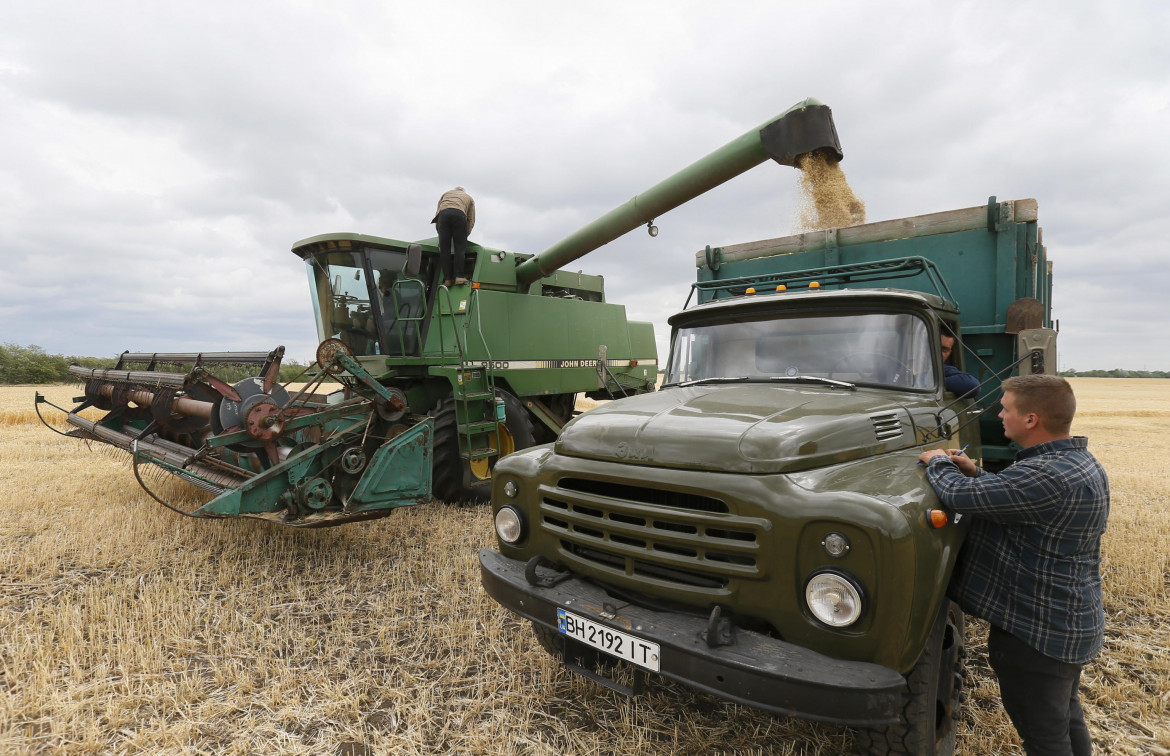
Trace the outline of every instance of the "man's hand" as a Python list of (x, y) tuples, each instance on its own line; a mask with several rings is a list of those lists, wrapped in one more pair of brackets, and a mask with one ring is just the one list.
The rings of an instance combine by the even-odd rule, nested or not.
[(922, 452), (919, 457), (919, 462), (925, 465), (929, 463), (930, 459), (937, 456), (950, 456), (946, 451), (939, 449), (933, 449)]
[(954, 463), (965, 476), (970, 477), (976, 477), (978, 474), (978, 469), (973, 460), (965, 454), (963, 450), (947, 449), (946, 453), (950, 460)]
[(971, 458), (964, 454), (962, 450), (956, 449), (941, 450), (939, 449), (933, 449), (922, 452), (919, 457), (919, 461), (923, 464), (928, 464), (932, 458), (939, 456), (944, 456), (957, 466), (962, 474), (968, 477), (975, 477), (978, 473), (977, 467)]

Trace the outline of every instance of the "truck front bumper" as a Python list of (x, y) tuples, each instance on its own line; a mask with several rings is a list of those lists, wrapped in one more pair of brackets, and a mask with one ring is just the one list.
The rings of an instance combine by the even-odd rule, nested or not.
[[(838, 660), (759, 633), (738, 629), (732, 644), (711, 648), (703, 638), (708, 620), (687, 614), (656, 611), (616, 600), (596, 585), (574, 576), (549, 588), (530, 584), (525, 576), (526, 564), (485, 548), (480, 551), (481, 579), (487, 593), (505, 608), (556, 632), (559, 607), (661, 646), (660, 671), (662, 675), (729, 700), (780, 715), (858, 726), (878, 726), (898, 723), (907, 681), (893, 669), (872, 663)], [(618, 612), (602, 615), (602, 606), (620, 604)]]

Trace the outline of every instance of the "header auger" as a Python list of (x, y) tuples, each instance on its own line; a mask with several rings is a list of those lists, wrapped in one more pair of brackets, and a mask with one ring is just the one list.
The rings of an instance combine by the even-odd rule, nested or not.
[[(323, 234), (295, 243), (292, 250), (306, 264), (320, 344), (308, 386), (282, 385), (276, 380), (284, 351), (174, 354), (124, 353), (113, 369), (70, 369), (86, 388), (67, 418), (73, 435), (106, 443), (133, 455), (136, 477), (143, 464), (171, 474), (212, 494), (211, 500), (193, 510), (165, 504), (187, 515), (202, 517), (252, 516), (306, 528), (388, 515), (396, 507), (426, 502), (433, 496), (451, 500), (486, 499), (495, 460), (513, 451), (553, 440), (573, 415), (578, 393), (604, 400), (654, 390), (658, 363), (652, 324), (627, 320), (624, 306), (606, 302), (602, 277), (562, 271), (567, 264), (768, 159), (791, 166), (798, 154), (825, 149), (839, 159), (841, 152), (828, 107), (808, 99), (698, 161), (535, 256), (468, 244), (469, 283), (447, 286), (439, 268), (437, 238), (411, 242), (352, 233)], [(240, 365), (256, 373), (241, 380), (223, 377)], [(79, 414), (94, 409), (107, 413), (96, 421)]]

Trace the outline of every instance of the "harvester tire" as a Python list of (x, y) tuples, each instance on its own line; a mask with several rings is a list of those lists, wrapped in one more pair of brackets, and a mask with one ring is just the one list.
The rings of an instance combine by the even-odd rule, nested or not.
[[(455, 401), (452, 397), (447, 397), (430, 413), (434, 421), (432, 491), (436, 498), (450, 502), (462, 501), (483, 502), (490, 498), (491, 479), (481, 480), (472, 473), (469, 463), (460, 456)], [(505, 408), (505, 425), (511, 437), (514, 451), (535, 445), (535, 430), (532, 417), (521, 401), (509, 392), (497, 389), (496, 395), (503, 400)]]
[(446, 397), (430, 414), (434, 420), (432, 475), (432, 492), (435, 498), (446, 501), (457, 501), (476, 497), (469, 489), (474, 478), (466, 461), (461, 458), (459, 450), (457, 419), (455, 403), (453, 397)]
[(513, 451), (517, 451), (537, 444), (535, 424), (532, 416), (519, 398), (506, 391), (497, 389), (496, 394), (505, 404), (505, 424), (512, 439)]
[[(541, 398), (547, 408), (561, 424), (567, 423), (573, 416), (577, 395), (571, 393), (546, 396)], [(544, 423), (534, 423), (535, 443), (541, 444), (554, 442), (558, 434), (552, 430)]]
[(964, 615), (956, 604), (944, 598), (926, 647), (916, 664), (907, 675), (907, 690), (904, 700), (902, 723), (887, 727), (862, 730), (857, 734), (860, 753), (866, 756), (904, 755), (909, 756), (951, 756), (954, 751), (961, 700), (963, 696)]

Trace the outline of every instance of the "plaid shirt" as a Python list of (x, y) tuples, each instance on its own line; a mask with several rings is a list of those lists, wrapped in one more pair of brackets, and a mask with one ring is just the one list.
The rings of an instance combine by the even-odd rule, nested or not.
[(974, 516), (950, 584), (949, 594), (967, 613), (983, 618), (1024, 641), (1047, 656), (1069, 663), (1083, 664), (1097, 655), (1103, 643), (1104, 615), (1100, 574), (1100, 543), (1109, 511), (1109, 484), (1103, 468), (1088, 450), (1085, 436), (1042, 443), (1018, 452), (1016, 462), (997, 475), (979, 469), (979, 476), (967, 478), (945, 456), (931, 458), (926, 473), (940, 500), (954, 511)]

